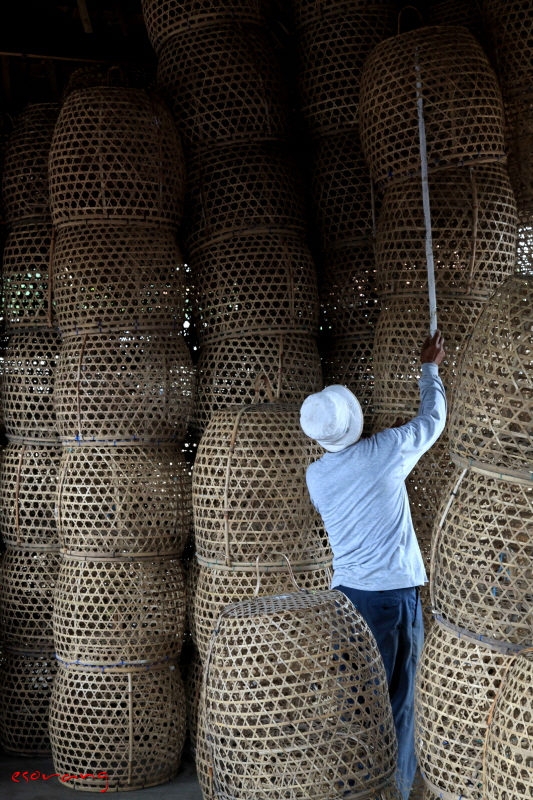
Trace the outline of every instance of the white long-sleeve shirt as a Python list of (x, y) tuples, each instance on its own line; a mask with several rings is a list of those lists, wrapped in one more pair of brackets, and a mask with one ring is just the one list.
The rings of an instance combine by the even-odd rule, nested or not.
[(311, 500), (321, 515), (332, 547), (334, 574), (332, 586), (342, 585), (353, 588), (374, 591), (411, 587), (424, 584), (427, 579), (422, 557), (413, 526), (405, 482), (406, 478), (420, 458), (436, 441), (444, 429), (446, 417), (446, 395), (436, 364), (422, 364), (422, 376), (419, 382), (421, 400), (418, 415), (404, 426), (379, 432), (368, 439), (363, 439), (339, 452), (326, 454), (308, 467), (306, 477)]

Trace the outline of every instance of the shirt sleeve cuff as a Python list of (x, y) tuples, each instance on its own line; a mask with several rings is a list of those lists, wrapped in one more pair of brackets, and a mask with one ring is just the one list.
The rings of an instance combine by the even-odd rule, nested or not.
[(438, 365), (434, 363), (428, 363), (422, 363), (422, 376), (438, 376)]

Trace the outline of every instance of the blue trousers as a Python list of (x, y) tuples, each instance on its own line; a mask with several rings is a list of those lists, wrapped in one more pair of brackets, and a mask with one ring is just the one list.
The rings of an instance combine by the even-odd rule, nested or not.
[(415, 587), (385, 591), (364, 591), (339, 585), (334, 588), (343, 592), (358, 610), (369, 626), (375, 638), (384, 663), (398, 743), (398, 765), (397, 780), (402, 797), (406, 800), (409, 796), (417, 765), (414, 746), (414, 692), (416, 668), (422, 649), (424, 637), (423, 621), (419, 590)]

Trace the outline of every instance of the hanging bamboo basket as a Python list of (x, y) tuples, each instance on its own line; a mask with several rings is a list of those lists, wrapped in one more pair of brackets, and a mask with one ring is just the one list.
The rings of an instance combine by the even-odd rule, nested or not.
[(305, 330), (316, 333), (318, 326), (318, 301), (315, 265), (305, 241), (302, 237), (290, 233), (259, 233), (248, 232), (236, 235), (230, 240), (217, 240), (194, 252), (190, 262), (194, 286), (193, 312), (197, 332), (203, 342), (241, 331), (252, 330)]
[(54, 398), (60, 437), (64, 443), (85, 442), (115, 443), (134, 442), (169, 442), (184, 439), (191, 409), (194, 383), (194, 372), (189, 351), (180, 333), (148, 332), (146, 333), (102, 334), (86, 333), (80, 337), (64, 339), (57, 370)]
[(532, 480), (533, 451), (532, 436), (533, 406), (533, 357), (531, 351), (533, 340), (533, 280), (526, 276), (517, 275), (510, 278), (496, 291), (474, 329), (464, 354), (459, 373), (460, 382), (450, 421), (451, 451), (471, 462), (482, 464), (491, 472)]
[(528, 0), (483, 0), (483, 11), (485, 22), (491, 38), (503, 91), (505, 96), (519, 94), (525, 90), (531, 90), (531, 80), (533, 76), (531, 31), (533, 23), (533, 10)]
[(49, 277), (52, 236), (52, 222), (43, 220), (13, 225), (6, 239), (3, 255), (3, 297), (6, 327), (10, 329), (50, 326), (54, 323), (53, 309), (51, 305), (51, 298)]
[(54, 128), (59, 112), (59, 105), (54, 103), (38, 103), (27, 107), (16, 119), (13, 131), (8, 141), (3, 159), (4, 163), (2, 189), (3, 204), (7, 222), (16, 223), (28, 218), (48, 217), (50, 213), (49, 202), (48, 159)]
[(324, 378), (324, 385), (343, 385), (350, 389), (357, 397), (364, 413), (364, 431), (365, 435), (371, 431), (374, 411), (372, 399), (374, 386), (374, 373), (373, 360), (374, 334), (371, 332), (349, 337), (331, 339), (322, 352), (322, 363)]
[(49, 707), (53, 684), (57, 669), (57, 663), (52, 649), (47, 652), (21, 653), (7, 650), (3, 652), (0, 667), (0, 684), (2, 688), (0, 695), (0, 744), (9, 753), (22, 756), (49, 756), (51, 751), (48, 728), (49, 720)]
[(61, 775), (74, 776), (61, 784), (80, 791), (99, 792), (106, 791), (127, 791), (158, 785), (171, 779), (178, 771), (185, 734), (185, 701), (183, 685), (177, 666), (171, 662), (132, 668), (121, 667), (103, 670), (59, 666), (50, 707), (50, 734), (55, 770)]
[(310, 394), (322, 388), (321, 366), (315, 337), (308, 333), (298, 332), (274, 334), (259, 331), (206, 344), (202, 349), (197, 367), (197, 389), (191, 426), (195, 438), (200, 438), (213, 412), (235, 405), (250, 403), (259, 395), (266, 400), (273, 401), (280, 398), (287, 403), (300, 403)]
[(379, 183), (391, 178), (411, 177), (420, 170), (420, 161), (417, 98), (417, 80), (421, 81), (426, 132), (428, 165), (431, 171), (453, 165), (486, 160), (498, 160), (505, 155), (502, 99), (497, 79), (480, 44), (467, 30), (451, 26), (437, 26), (422, 28), (388, 39), (377, 46), (369, 56), (362, 71), (359, 109), (361, 140), (373, 179)]
[(378, 320), (380, 308), (376, 288), (376, 267), (373, 241), (369, 240), (361, 243), (355, 243), (338, 248), (328, 250), (323, 259), (323, 274), (320, 289), (320, 302), (322, 314), (322, 329), (332, 336), (340, 338), (372, 334)]
[(442, 793), (447, 797), (463, 797), (472, 800), (482, 800), (483, 745), (489, 712), (504, 675), (509, 658), (475, 641), (457, 637), (454, 632), (436, 623), (426, 640), (418, 669), (415, 692), (415, 743), (419, 767), (425, 783), (437, 797)]
[[(431, 220), (436, 289), (450, 295), (488, 298), (500, 283), (516, 270), (516, 206), (510, 181), (504, 166), (500, 164), (481, 164), (470, 168), (460, 167), (431, 174), (429, 184), (431, 203)], [(428, 292), (424, 218), (421, 181), (415, 179), (406, 183), (391, 183), (386, 189), (377, 228), (376, 245), (376, 261), (379, 293), (395, 295)]]
[(54, 295), (58, 325), (63, 336), (71, 336), (86, 332), (174, 329), (182, 326), (185, 309), (185, 265), (172, 231), (162, 228), (124, 225), (106, 222), (91, 222), (84, 224), (67, 226), (59, 229), (55, 244), (53, 266)]
[(61, 451), (61, 445), (8, 443), (2, 452), (0, 471), (0, 531), (5, 543), (18, 548), (32, 548), (58, 550), (59, 540), (56, 528), (55, 508)]
[(184, 160), (179, 139), (168, 110), (160, 99), (141, 90), (99, 87), (72, 93), (62, 106), (50, 151), (50, 204), (54, 223), (58, 225), (80, 220), (121, 220), (125, 222), (145, 222), (174, 226), (179, 224), (183, 210)]

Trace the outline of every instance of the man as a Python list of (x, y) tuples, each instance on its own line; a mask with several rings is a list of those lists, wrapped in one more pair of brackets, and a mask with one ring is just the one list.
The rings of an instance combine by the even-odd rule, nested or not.
[(375, 637), (384, 662), (398, 742), (398, 783), (404, 800), (408, 798), (416, 768), (414, 745), (414, 684), (416, 667), (423, 644), (423, 621), (418, 587), (428, 581), (413, 526), (405, 483), (406, 478), (420, 458), (435, 442), (444, 429), (446, 414), (446, 395), (437, 370), (445, 355), (442, 335), (438, 330), (433, 337), (428, 337), (421, 351), (422, 376), (419, 382), (421, 398), (418, 415), (408, 423), (378, 433), (367, 439), (360, 439), (364, 418), (357, 398), (344, 386), (331, 386), (306, 398), (301, 408), (300, 421), (305, 433), (324, 447), (327, 452), (307, 469), (307, 483), (311, 500), (321, 515), (332, 546), (334, 575), (331, 587), (341, 591), (353, 602), (367, 622)]

